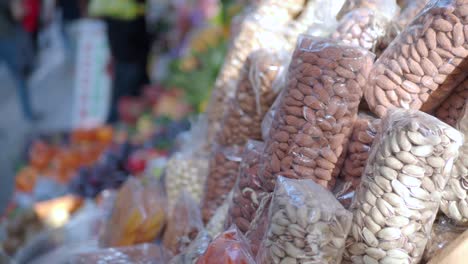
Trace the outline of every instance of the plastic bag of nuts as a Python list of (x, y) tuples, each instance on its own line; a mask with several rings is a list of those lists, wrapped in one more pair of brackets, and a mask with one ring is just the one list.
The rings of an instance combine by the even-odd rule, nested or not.
[(198, 258), (203, 255), (211, 241), (211, 237), (206, 230), (201, 230), (197, 236), (187, 248), (181, 253), (170, 260), (169, 264), (195, 264)]
[(347, 242), (347, 251), (344, 257), (354, 263), (420, 263), (441, 199), (441, 194), (450, 176), (454, 161), (458, 155), (458, 150), (462, 143), (463, 137), (458, 131), (437, 119), (422, 112), (415, 110), (398, 109), (390, 111), (382, 121), (382, 129), (374, 141), (365, 171), (352, 205), (354, 217), (350, 235)]
[(239, 171), (239, 176), (233, 189), (233, 197), (230, 204), (225, 224), (226, 229), (234, 223), (238, 227), (241, 232), (245, 233), (248, 229), (260, 204), (261, 198), (267, 194), (261, 186), (258, 176), (260, 162), (264, 149), (264, 143), (262, 142), (250, 140), (245, 146)]
[(199, 232), (204, 228), (198, 202), (195, 201), (188, 192), (182, 191), (173, 209), (167, 222), (167, 227), (164, 233), (163, 241), (163, 245), (175, 255), (180, 253), (183, 250), (188, 247), (191, 242), (195, 239)]
[[(283, 35), (278, 32), (278, 26), (281, 27), (281, 21), (271, 21), (269, 17), (257, 15), (248, 15), (241, 23), (238, 34), (232, 42), (231, 46), (225, 59), (214, 86), (207, 111), (207, 115), (209, 123), (208, 132), (208, 144), (214, 139), (221, 127), (227, 104), (234, 94), (241, 75), (241, 71), (247, 58), (251, 52), (258, 49), (277, 50), (284, 49), (288, 44)], [(272, 25), (277, 26), (274, 29)]]
[(430, 0), (406, 0), (402, 1), (397, 1), (403, 3), (400, 3), (401, 9), (401, 11), (399, 15), (395, 20), (398, 25), (400, 29), (404, 29), (410, 22), (412, 22), (423, 9), (429, 1)]
[(305, 178), (310, 179), (327, 188), (331, 188), (334, 184), (333, 172), (338, 159), (343, 153), (344, 146), (351, 133), (353, 123), (357, 115), (358, 107), (362, 94), (362, 89), (366, 83), (366, 79), (373, 60), (373, 54), (361, 48), (348, 46), (331, 41), (302, 35), (299, 40), (291, 62), (288, 74), (288, 85), (282, 93), (266, 142), (266, 156), (262, 165), (261, 181), (264, 188), (269, 191), (273, 191), (276, 180), (276, 174), (292, 178)]
[(232, 200), (233, 192), (231, 191), (226, 199), (221, 206), (217, 208), (213, 216), (206, 225), (206, 229), (209, 234), (211, 237), (215, 237), (225, 230), (224, 225), (228, 211), (230, 202)]
[(468, 22), (465, 18), (468, 13), (468, 2), (461, 0), (452, 0), (448, 1), (433, 1), (398, 35), (375, 63), (369, 77), (369, 84), (364, 93), (367, 102), (371, 110), (380, 117), (384, 116), (389, 108), (394, 107), (415, 109), (429, 112), (434, 110), (468, 74), (466, 57), (468, 53), (468, 48), (465, 34)]
[(263, 241), (257, 257), (257, 263), (340, 263), (345, 245), (345, 241), (351, 226), (352, 214), (341, 206), (341, 205), (329, 191), (309, 180), (294, 180), (279, 176), (269, 211), (268, 230)]
[(257, 256), (260, 247), (268, 227), (268, 216), (271, 200), (273, 193), (269, 193), (263, 197), (253, 219), (248, 230), (245, 234), (246, 238), (250, 245), (250, 248), (254, 256)]
[(463, 115), (459, 120), (457, 126), (458, 130), (465, 135), (465, 141), (459, 152), (459, 157), (455, 162), (454, 167), (451, 173), (451, 177), (447, 184), (443, 193), (442, 194), (441, 211), (449, 217), (458, 223), (468, 223), (468, 139), (468, 107), (465, 107)]
[(165, 185), (168, 198), (168, 209), (171, 211), (180, 194), (183, 190), (191, 194), (192, 198), (199, 204), (203, 194), (203, 190), (206, 178), (208, 174), (209, 155), (204, 148), (205, 146), (203, 138), (205, 137), (207, 128), (207, 118), (201, 115), (196, 121), (192, 122), (192, 127), (190, 131), (180, 134), (178, 138), (180, 142), (181, 147), (180, 151), (174, 154), (168, 161), (165, 173)]
[(447, 246), (450, 242), (454, 241), (457, 237), (467, 229), (467, 227), (454, 225), (450, 220), (445, 217), (439, 217), (434, 224), (431, 233), (428, 243), (425, 250), (423, 259), (424, 263), (428, 262), (430, 260), (440, 251)]
[(287, 52), (272, 52), (265, 50), (259, 50), (251, 53), (247, 59), (243, 69), (241, 79), (237, 87), (235, 95), (228, 104), (221, 129), (217, 136), (216, 141), (219, 145), (227, 146), (232, 145), (237, 145), (242, 146), (250, 139), (261, 140), (261, 123), (265, 114), (271, 106), (280, 90), (284, 87), (286, 70), (290, 56)]
[(209, 173), (205, 183), (204, 196), (202, 200), (202, 218), (205, 224), (210, 220), (218, 207), (222, 205), (234, 185), (239, 174), (239, 166), (242, 159), (241, 154), (242, 156), (243, 147), (233, 146), (228, 147), (220, 147), (216, 148), (210, 161), (209, 169)]
[[(332, 39), (348, 44), (358, 46), (374, 52), (382, 41), (387, 37), (387, 31), (390, 30), (391, 22), (395, 14), (398, 10), (397, 6), (394, 0), (392, 1), (382, 1), (387, 4), (386, 8), (379, 9), (367, 8), (361, 8), (355, 9), (346, 14), (340, 21), (336, 30), (332, 35)], [(390, 5), (394, 5), (391, 8)]]
[(251, 252), (250, 251), (249, 246), (245, 238), (235, 225), (234, 225), (216, 238), (213, 241), (208, 247), (205, 253), (197, 260), (196, 264), (216, 264), (220, 263), (241, 264), (255, 264), (255, 262)]
[(464, 106), (466, 105), (466, 100), (468, 100), (468, 79), (464, 79), (466, 80), (458, 86), (452, 93), (440, 106), (435, 113), (435, 116), (441, 120), (454, 127), (462, 114)]

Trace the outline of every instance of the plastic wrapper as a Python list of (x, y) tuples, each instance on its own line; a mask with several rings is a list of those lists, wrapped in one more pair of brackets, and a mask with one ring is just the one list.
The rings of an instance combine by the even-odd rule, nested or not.
[(441, 194), (450, 176), (454, 161), (458, 155), (458, 150), (462, 143), (463, 137), (458, 131), (437, 119), (422, 112), (415, 110), (398, 109), (390, 111), (382, 121), (382, 130), (374, 140), (362, 180), (352, 204), (353, 214), (353, 224), (347, 242), (347, 251), (344, 257), (354, 263), (370, 262), (391, 263), (397, 259), (402, 263), (420, 263), (441, 199)]
[(362, 7), (351, 11), (345, 15), (339, 22), (336, 30), (332, 35), (332, 39), (348, 44), (358, 46), (366, 49), (375, 52), (380, 43), (384, 41), (387, 36), (388, 32), (391, 28), (391, 23), (393, 18), (398, 10), (395, 1), (388, 0), (386, 1), (381, 1), (380, 5), (385, 5), (384, 9), (381, 6), (373, 8)]
[(227, 215), (229, 208), (230, 201), (232, 200), (233, 192), (231, 191), (228, 196), (227, 198), (221, 206), (217, 208), (213, 216), (206, 225), (206, 229), (209, 234), (211, 237), (215, 237), (224, 231), (224, 225)]
[(384, 116), (389, 108), (393, 107), (420, 110), (426, 112), (432, 112), (450, 94), (452, 90), (464, 80), (468, 74), (466, 57), (468, 53), (464, 32), (468, 22), (463, 18), (468, 14), (467, 9), (468, 3), (461, 1), (451, 0), (449, 1), (433, 1), (396, 37), (375, 63), (369, 76), (368, 86), (364, 93), (367, 102), (371, 110), (380, 117)]
[(277, 175), (298, 179), (305, 178), (310, 179), (327, 188), (332, 188), (335, 180), (331, 175), (335, 169), (338, 159), (344, 152), (345, 143), (351, 134), (353, 123), (357, 115), (358, 107), (366, 81), (367, 76), (372, 64), (373, 56), (370, 52), (358, 47), (351, 47), (328, 40), (310, 37), (303, 35), (299, 40), (291, 62), (288, 74), (288, 85), (282, 94), (266, 142), (266, 156), (262, 165), (261, 181), (264, 188), (268, 191), (273, 191)]
[(440, 208), (442, 212), (455, 221), (455, 222), (468, 224), (468, 107), (465, 107), (463, 115), (458, 121), (457, 128), (464, 136), (465, 141), (459, 151), (459, 156), (455, 163), (452, 171), (450, 180), (448, 182), (442, 195), (442, 199)]
[(277, 95), (284, 86), (285, 82), (286, 69), (290, 58), (288, 52), (272, 52), (265, 50), (259, 50), (250, 54), (241, 73), (241, 77), (236, 90), (235, 95), (228, 104), (225, 115), (222, 122), (222, 127), (216, 138), (216, 143), (223, 146), (234, 145), (244, 146), (248, 139), (261, 140), (261, 123), (266, 113), (274, 101)]
[(431, 234), (424, 253), (423, 262), (426, 263), (431, 259), (451, 242), (455, 240), (460, 234), (464, 232), (467, 228), (466, 226), (458, 226), (453, 224), (450, 220), (445, 217), (439, 217), (434, 224), (432, 229)]
[(351, 182), (353, 189), (358, 186), (369, 156), (370, 149), (380, 127), (380, 122), (381, 120), (365, 113), (359, 113), (358, 117), (353, 127), (353, 131), (349, 142), (345, 160), (340, 176), (347, 182)]
[(209, 221), (218, 207), (222, 205), (234, 185), (239, 174), (239, 168), (242, 158), (243, 147), (232, 146), (230, 147), (219, 147), (214, 151), (213, 156), (210, 161), (209, 169), (209, 173), (206, 181), (204, 195), (201, 206), (202, 210), (202, 218), (205, 224)]
[(468, 99), (468, 79), (465, 79), (465, 81), (459, 85), (454, 90), (450, 96), (444, 101), (436, 111), (435, 114), (436, 117), (450, 125), (455, 127), (457, 122), (463, 114), (463, 109), (465, 106)]
[(341, 20), (345, 15), (354, 10), (362, 8), (366, 8), (375, 10), (380, 9), (385, 11), (386, 12), (397, 13), (399, 8), (396, 2), (397, 1), (381, 0), (346, 0), (337, 15), (337, 18)]
[(203, 140), (207, 131), (207, 118), (200, 115), (198, 119), (193, 121), (191, 129), (189, 132), (183, 133), (178, 137), (180, 144), (180, 150), (169, 159), (165, 172), (165, 184), (168, 200), (168, 209), (171, 211), (180, 194), (183, 190), (189, 193), (198, 204), (201, 200), (205, 181), (208, 174), (209, 155), (205, 149), (205, 141)]
[(209, 264), (211, 263), (216, 264), (221, 263), (244, 264), (255, 264), (255, 262), (250, 251), (249, 246), (245, 238), (242, 234), (236, 227), (237, 226), (233, 226), (221, 234), (211, 242), (206, 251), (196, 262), (198, 264)]
[(208, 132), (208, 143), (212, 142), (218, 132), (221, 128), (222, 122), (229, 100), (234, 97), (235, 90), (240, 79), (241, 73), (247, 58), (251, 52), (259, 49), (276, 50), (286, 49), (288, 44), (279, 29), (292, 18), (286, 16), (287, 19), (282, 19), (281, 12), (285, 8), (270, 7), (276, 14), (271, 16), (265, 16), (259, 15), (255, 12), (246, 16), (239, 26), (238, 32), (232, 41), (228, 52), (215, 82), (207, 110), (207, 115), (209, 123)]
[(102, 246), (113, 247), (127, 246), (152, 241), (156, 238), (164, 226), (166, 218), (167, 202), (162, 187), (159, 182), (151, 178), (145, 178), (139, 179), (133, 178), (129, 178), (124, 184), (118, 192), (112, 213), (110, 218), (105, 225), (106, 228), (101, 237), (101, 242)]
[(352, 214), (345, 209), (341, 205), (329, 191), (309, 180), (294, 180), (279, 176), (273, 196), (269, 211), (268, 228), (257, 257), (257, 263), (324, 263), (340, 263), (346, 240), (351, 226)]
[(404, 0), (406, 1), (401, 1), (401, 11), (399, 15), (395, 21), (400, 29), (404, 29), (411, 21), (417, 17), (417, 16), (430, 1), (428, 0)]
[(170, 215), (164, 234), (163, 241), (163, 245), (175, 255), (180, 253), (183, 250), (188, 247), (191, 242), (196, 238), (198, 234), (204, 227), (201, 217), (201, 214), (198, 203), (192, 198), (190, 194), (186, 192), (182, 192)]
[(163, 264), (168, 263), (172, 255), (167, 250), (160, 246), (152, 244), (143, 244), (129, 247), (98, 249), (93, 251), (77, 255), (71, 259), (70, 264), (98, 264), (117, 263), (128, 264), (132, 263), (159, 264)]
[(263, 239), (267, 231), (268, 225), (268, 216), (271, 200), (273, 193), (269, 193), (269, 194), (263, 197), (253, 219), (248, 230), (245, 234), (248, 242), (249, 242), (250, 248), (254, 256), (257, 256), (259, 250)]
[(241, 232), (245, 233), (248, 229), (260, 204), (262, 197), (267, 194), (261, 186), (258, 176), (261, 158), (264, 150), (264, 143), (257, 141), (248, 141), (244, 149), (242, 156), (242, 161), (240, 165), (240, 172), (233, 190), (233, 197), (229, 207), (229, 209), (225, 223), (226, 229), (234, 223), (238, 227)]
[(211, 237), (206, 230), (201, 230), (198, 234), (194, 241), (181, 253), (170, 260), (169, 264), (195, 264), (197, 260), (200, 256), (204, 254), (208, 246), (211, 241)]

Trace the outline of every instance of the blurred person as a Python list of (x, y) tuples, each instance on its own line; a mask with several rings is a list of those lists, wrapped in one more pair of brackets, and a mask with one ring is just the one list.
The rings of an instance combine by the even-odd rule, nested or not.
[(23, 0), (23, 4), (25, 11), (24, 18), (23, 16), (22, 23), (23, 27), (28, 37), (33, 49), (34, 53), (37, 51), (37, 41), (39, 28), (41, 4), (40, 0)]
[(19, 23), (26, 15), (26, 11), (21, 0), (0, 0), (0, 62), (5, 63), (11, 74), (15, 82), (23, 115), (28, 121), (36, 121), (40, 119), (40, 115), (34, 112), (32, 109), (29, 93), (26, 81), (25, 59), (26, 60), (30, 59), (24, 49), (28, 46), (25, 43), (24, 32)]
[(147, 31), (145, 16), (145, 0), (127, 0), (123, 1), (107, 0), (96, 0), (90, 2), (90, 10), (97, 6), (101, 8), (100, 12), (94, 12), (97, 15), (103, 17), (107, 25), (107, 31), (112, 59), (113, 77), (113, 83), (111, 107), (108, 123), (115, 123), (118, 119), (118, 100), (124, 96), (139, 96), (143, 86), (148, 83), (149, 79), (147, 73), (147, 59), (150, 48), (150, 42), (149, 35)]

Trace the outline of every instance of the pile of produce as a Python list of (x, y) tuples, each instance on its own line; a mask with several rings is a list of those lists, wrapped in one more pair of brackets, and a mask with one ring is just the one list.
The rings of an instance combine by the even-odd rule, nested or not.
[[(206, 38), (203, 44), (191, 35), (189, 52), (170, 65), (175, 74), (165, 80), (166, 87), (177, 86), (181, 89), (148, 88), (145, 98), (133, 99), (122, 104), (123, 115), (128, 124), (136, 124), (135, 133), (121, 133), (117, 127), (91, 166), (83, 167), (70, 185), (76, 194), (93, 198), (110, 188), (118, 189), (100, 229), (93, 237), (101, 243), (78, 253), (70, 253), (70, 258), (91, 263), (108, 260), (148, 261), (152, 263), (192, 264), (231, 263), (409, 264), (459, 264), (466, 262), (468, 229), (468, 0), (401, 1), (391, 0), (260, 0), (250, 2), (232, 22), (226, 57), (218, 61), (226, 25), (202, 28), (198, 32)], [(186, 121), (188, 113), (204, 110), (206, 101), (206, 113), (191, 121), (184, 132), (175, 129)], [(162, 157), (169, 159), (162, 165), (153, 165)], [(36, 158), (34, 168), (46, 163)], [(152, 115), (142, 114), (151, 105)], [(169, 137), (170, 147), (160, 144)], [(174, 121), (165, 124), (164, 117)]]

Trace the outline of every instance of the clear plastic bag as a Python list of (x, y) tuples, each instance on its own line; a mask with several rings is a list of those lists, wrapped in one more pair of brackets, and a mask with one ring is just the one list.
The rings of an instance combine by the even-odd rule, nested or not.
[(398, 25), (400, 29), (403, 29), (414, 20), (417, 16), (430, 1), (431, 0), (404, 0), (402, 4), (401, 5), (401, 11), (399, 15), (395, 20)]
[(229, 147), (220, 147), (216, 148), (210, 161), (209, 172), (205, 185), (204, 194), (201, 207), (202, 211), (202, 216), (204, 223), (208, 222), (214, 214), (217, 208), (222, 205), (234, 185), (239, 174), (239, 166), (242, 160), (243, 147), (233, 146)]
[(440, 208), (443, 213), (456, 222), (467, 224), (468, 222), (468, 107), (465, 107), (464, 111), (461, 116), (456, 127), (464, 135), (465, 141), (459, 151), (459, 158), (455, 161), (454, 166), (451, 172), (451, 177), (447, 184), (443, 193), (442, 194), (442, 199)]
[(167, 250), (160, 246), (153, 244), (142, 244), (129, 247), (113, 248), (98, 249), (72, 257), (71, 261), (66, 263), (75, 264), (107, 264), (116, 263), (129, 264), (134, 263), (157, 264), (163, 264), (168, 263), (172, 256)]
[(460, 234), (464, 232), (467, 228), (466, 226), (458, 226), (454, 224), (447, 218), (442, 216), (437, 219), (432, 228), (431, 234), (427, 245), (425, 250), (423, 260), (425, 264), (430, 260), (443, 249), (451, 242), (455, 240)]
[(204, 227), (201, 217), (201, 213), (199, 208), (199, 204), (194, 200), (188, 192), (182, 192), (179, 197), (168, 219), (163, 239), (163, 245), (175, 255), (179, 253), (189, 246), (190, 243), (196, 238), (198, 234)]
[(262, 142), (249, 140), (247, 143), (242, 154), (242, 161), (240, 165), (240, 172), (233, 190), (233, 197), (230, 204), (225, 224), (226, 229), (234, 223), (243, 234), (249, 229), (250, 224), (253, 219), (263, 197), (266, 193), (261, 186), (258, 176), (260, 162), (264, 149), (264, 143)]
[(257, 256), (259, 250), (263, 239), (267, 230), (268, 226), (268, 216), (271, 200), (273, 193), (269, 193), (263, 197), (252, 221), (248, 230), (245, 234), (246, 238), (249, 243), (253, 256)]
[(255, 264), (255, 262), (250, 251), (249, 246), (245, 238), (235, 225), (233, 226), (221, 234), (211, 242), (206, 251), (196, 262), (198, 264), (216, 264), (221, 263), (244, 264)]
[(457, 88), (455, 88), (451, 95), (444, 101), (436, 111), (435, 114), (436, 117), (450, 125), (455, 127), (458, 121), (463, 113), (463, 109), (466, 104), (466, 100), (468, 100), (468, 79), (464, 79), (466, 80), (460, 84)]
[(353, 127), (353, 131), (349, 142), (345, 160), (340, 176), (347, 182), (352, 182), (353, 189), (358, 186), (369, 156), (370, 149), (380, 126), (380, 119), (374, 117), (365, 113), (359, 113), (358, 117)]
[(347, 250), (345, 258), (356, 263), (378, 261), (386, 263), (398, 259), (403, 263), (420, 263), (441, 199), (441, 193), (449, 179), (453, 164), (464, 137), (456, 130), (432, 116), (416, 110), (399, 109), (390, 111), (382, 121), (382, 130), (374, 140), (362, 180), (360, 185), (356, 192), (352, 206), (354, 217), (350, 235), (347, 241)]
[(394, 107), (420, 110), (426, 112), (432, 112), (450, 94), (453, 89), (465, 79), (468, 74), (465, 58), (468, 54), (468, 49), (463, 31), (466, 26), (464, 19), (467, 3), (463, 4), (463, 1), (450, 0), (446, 1), (432, 1), (392, 42), (375, 63), (369, 76), (368, 87), (364, 92), (366, 100), (372, 112), (383, 118), (387, 110)]
[(208, 246), (211, 241), (211, 237), (206, 230), (201, 230), (198, 234), (196, 238), (192, 242), (183, 252), (171, 259), (170, 264), (194, 264), (200, 256), (204, 254)]
[[(380, 47), (380, 43), (384, 41), (387, 36), (389, 31), (391, 28), (391, 22), (393, 18), (398, 11), (398, 8), (395, 1), (382, 1), (379, 4), (385, 5), (385, 9), (380, 6), (375, 6), (372, 8), (361, 7), (350, 11), (339, 21), (336, 31), (332, 35), (332, 39), (348, 44), (358, 46), (374, 52)], [(367, 6), (370, 4), (368, 3), (360, 6)]]
[(216, 143), (223, 146), (234, 145), (244, 146), (248, 139), (261, 140), (261, 123), (265, 114), (273, 103), (277, 95), (285, 84), (285, 77), (290, 56), (287, 52), (273, 52), (265, 50), (258, 50), (253, 52), (249, 55), (241, 72), (241, 77), (236, 89), (235, 95), (229, 102), (222, 122), (222, 126), (216, 138)]
[[(240, 80), (241, 72), (247, 58), (251, 52), (259, 49), (276, 50), (285, 49), (288, 44), (279, 30), (282, 26), (281, 22), (285, 23), (292, 18), (288, 17), (285, 21), (281, 21), (281, 17), (272, 16), (278, 21), (270, 21), (273, 17), (258, 15), (255, 10), (253, 13), (246, 16), (239, 26), (238, 33), (232, 41), (231, 45), (217, 78), (213, 88), (207, 111), (207, 115), (209, 123), (208, 132), (208, 143), (212, 142), (221, 128), (222, 122), (229, 100), (234, 97), (235, 90)], [(273, 12), (277, 11), (279, 12), (284, 11), (284, 8), (277, 8), (272, 6)]]
[(362, 8), (370, 9), (375, 10), (381, 10), (389, 14), (393, 15), (398, 13), (400, 8), (395, 1), (389, 0), (346, 0), (344, 4), (341, 9), (337, 15), (337, 18), (341, 20), (345, 15), (354, 10)]
[(367, 75), (371, 67), (373, 59), (373, 54), (361, 48), (348, 46), (331, 41), (302, 35), (293, 56), (288, 73), (288, 85), (282, 94), (269, 132), (269, 136), (266, 140), (266, 156), (262, 165), (261, 181), (264, 188), (268, 191), (273, 191), (276, 180), (276, 175), (299, 179), (304, 178), (310, 179), (327, 188), (332, 188), (336, 180), (331, 176), (335, 169), (338, 159), (344, 152), (345, 144), (351, 133), (353, 123), (357, 115), (358, 107), (366, 81)]
[(215, 237), (219, 235), (220, 233), (224, 231), (224, 225), (227, 215), (229, 207), (230, 201), (232, 200), (233, 192), (232, 190), (224, 202), (221, 206), (217, 208), (213, 216), (207, 224), (206, 227), (207, 232), (208, 232), (211, 237)]
[(209, 155), (205, 148), (206, 146), (204, 141), (207, 130), (207, 119), (204, 115), (200, 115), (197, 119), (193, 120), (190, 131), (180, 134), (177, 139), (180, 145), (180, 150), (169, 159), (165, 172), (165, 185), (168, 198), (168, 210), (172, 209), (182, 190), (187, 191), (194, 198), (197, 203), (200, 203), (203, 193), (204, 184), (208, 173)]
[(268, 229), (257, 257), (257, 263), (324, 263), (340, 263), (345, 246), (345, 241), (351, 228), (352, 214), (341, 206), (341, 205), (329, 191), (309, 180), (293, 180), (279, 176), (269, 210)]
[(100, 240), (101, 245), (107, 247), (114, 247), (127, 246), (151, 241), (155, 240), (164, 226), (167, 213), (167, 201), (162, 187), (159, 182), (150, 177), (140, 179), (130, 178), (126, 181), (119, 191), (117, 195), (110, 219), (105, 224), (105, 229)]

